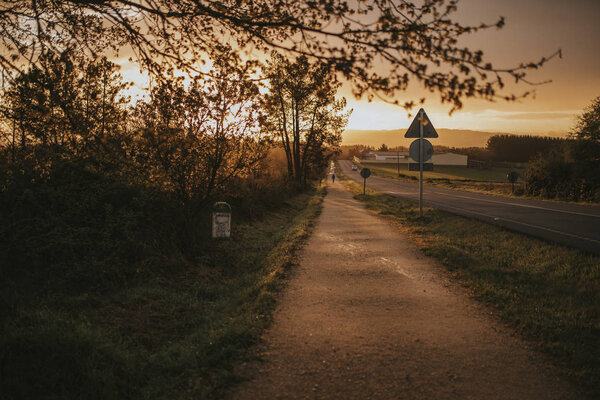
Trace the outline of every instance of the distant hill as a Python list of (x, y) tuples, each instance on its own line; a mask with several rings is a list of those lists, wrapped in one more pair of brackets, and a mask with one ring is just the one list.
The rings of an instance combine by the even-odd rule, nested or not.
[[(342, 137), (342, 145), (355, 145), (360, 144), (373, 146), (377, 147), (385, 143), (388, 147), (403, 146), (408, 146), (413, 139), (405, 139), (404, 136), (406, 129), (398, 129), (394, 130), (345, 130)], [(488, 138), (499, 133), (493, 132), (441, 128), (437, 130), (439, 138), (435, 139), (431, 139), (432, 144), (451, 147), (485, 147), (487, 142)]]

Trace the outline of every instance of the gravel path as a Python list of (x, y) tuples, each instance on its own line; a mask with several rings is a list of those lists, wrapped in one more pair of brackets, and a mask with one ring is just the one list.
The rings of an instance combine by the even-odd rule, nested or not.
[(242, 373), (252, 377), (230, 394), (232, 399), (555, 399), (575, 399), (579, 396), (558, 374), (545, 357), (528, 348), (528, 344), (513, 335), (509, 329), (488, 315), (486, 309), (468, 297), (465, 291), (450, 280), (447, 273), (437, 262), (423, 256), (407, 237), (390, 223), (370, 213), (346, 191), (340, 183), (331, 184), (318, 223), (301, 256), (300, 265), (282, 295), (272, 328), (266, 332), (261, 350), (263, 361), (242, 366)]

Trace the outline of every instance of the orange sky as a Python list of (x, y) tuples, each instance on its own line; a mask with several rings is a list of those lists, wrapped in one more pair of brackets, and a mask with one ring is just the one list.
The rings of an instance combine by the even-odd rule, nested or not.
[[(600, 95), (600, 0), (461, 0), (457, 15), (460, 21), (466, 23), (493, 22), (500, 16), (506, 17), (506, 26), (500, 30), (493, 30), (471, 36), (466, 44), (483, 50), (486, 58), (494, 63), (496, 67), (512, 67), (524, 61), (536, 61), (555, 52), (558, 48), (562, 48), (563, 58), (553, 60), (541, 70), (529, 75), (530, 80), (541, 81), (552, 79), (552, 83), (536, 87), (536, 96), (514, 103), (498, 102), (492, 103), (479, 100), (466, 100), (462, 110), (449, 116), (449, 106), (440, 104), (437, 95), (425, 91), (417, 85), (413, 85), (399, 100), (417, 99), (426, 95), (427, 101), (424, 107), (435, 126), (442, 128), (485, 130), (515, 133), (554, 134), (565, 134), (573, 125), (575, 115)], [(408, 127), (409, 121), (405, 111), (396, 107), (378, 102), (357, 101), (345, 93), (354, 112), (349, 122), (348, 129), (391, 129)], [(513, 92), (520, 93), (532, 89), (526, 85), (519, 85)]]
[[(521, 62), (538, 61), (541, 57), (550, 55), (561, 47), (564, 58), (551, 60), (542, 70), (528, 74), (530, 80), (540, 82), (550, 79), (554, 82), (536, 87), (536, 95), (513, 103), (476, 100), (465, 100), (463, 109), (448, 116), (450, 106), (440, 104), (438, 95), (424, 90), (415, 82), (406, 93), (399, 93), (398, 100), (402, 102), (426, 97), (427, 101), (424, 107), (435, 126), (441, 128), (466, 129), (518, 133), (565, 135), (573, 125), (575, 116), (595, 98), (600, 95), (600, 0), (461, 0), (456, 18), (466, 24), (493, 23), (502, 15), (507, 20), (504, 29), (478, 33), (469, 37), (464, 44), (473, 49), (483, 49), (486, 60), (492, 61), (497, 68), (514, 67)], [(347, 86), (340, 94), (347, 98), (349, 107), (354, 109), (347, 129), (395, 129), (408, 127), (410, 121), (404, 109), (377, 101), (369, 103), (365, 100), (354, 100)], [(123, 61), (123, 74), (126, 80), (142, 82), (137, 66)], [(531, 90), (531, 86), (520, 84), (511, 91), (516, 94)]]

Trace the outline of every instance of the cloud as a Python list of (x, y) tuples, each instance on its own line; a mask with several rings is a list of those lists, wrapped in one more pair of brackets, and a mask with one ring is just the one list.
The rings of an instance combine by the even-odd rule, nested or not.
[(578, 111), (559, 111), (555, 112), (529, 112), (507, 113), (497, 113), (496, 118), (508, 120), (545, 120), (568, 119), (573, 119), (577, 115)]

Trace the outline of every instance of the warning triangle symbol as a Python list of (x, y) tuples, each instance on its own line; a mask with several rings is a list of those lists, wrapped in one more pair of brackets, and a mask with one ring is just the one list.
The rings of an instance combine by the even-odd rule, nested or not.
[(436, 138), (439, 136), (428, 117), (424, 110), (420, 109), (415, 118), (409, 127), (405, 135), (405, 138), (420, 138), (420, 123), (422, 119), (423, 125), (423, 138)]

